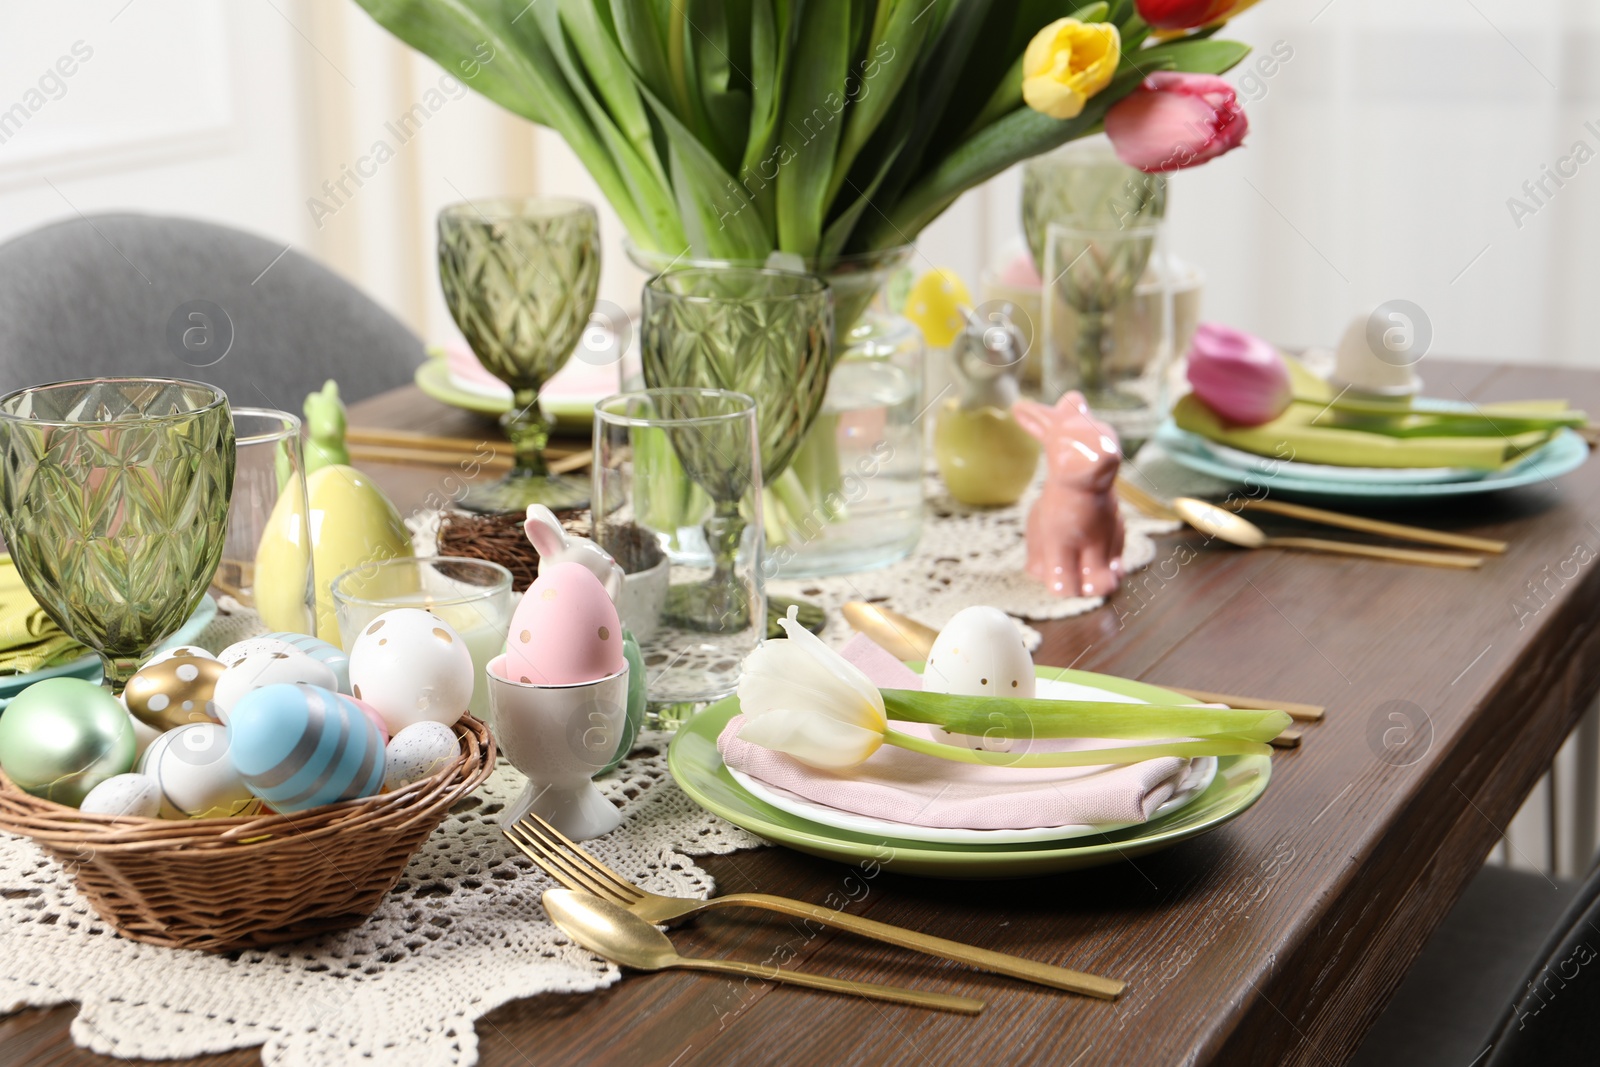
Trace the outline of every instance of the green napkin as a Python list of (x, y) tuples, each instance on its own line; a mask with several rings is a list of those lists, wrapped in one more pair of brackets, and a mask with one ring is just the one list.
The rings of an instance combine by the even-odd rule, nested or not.
[(63, 632), (39, 606), (27, 589), (8, 555), (0, 555), (0, 676), (26, 673), (78, 659), (89, 650)]
[[(1279, 418), (1255, 427), (1230, 427), (1191, 393), (1176, 403), (1172, 418), (1180, 428), (1217, 443), (1270, 458), (1339, 466), (1382, 468), (1463, 468), (1491, 471), (1505, 468), (1547, 443), (1555, 431), (1537, 430), (1508, 435), (1496, 432), (1482, 435), (1429, 435), (1430, 416), (1420, 415), (1410, 417), (1403, 435), (1376, 433), (1341, 425), (1338, 414), (1327, 410), (1324, 403), (1334, 396), (1331, 387), (1293, 360), (1287, 360), (1295, 394), (1311, 402), (1295, 401)], [(1525, 403), (1516, 405), (1482, 404), (1481, 410), (1494, 414), (1499, 407), (1520, 410), (1530, 407)]]

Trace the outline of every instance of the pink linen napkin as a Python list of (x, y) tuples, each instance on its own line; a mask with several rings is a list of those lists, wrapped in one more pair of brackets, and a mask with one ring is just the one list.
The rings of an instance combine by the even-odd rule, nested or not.
[[(847, 812), (919, 826), (972, 829), (1023, 829), (1069, 825), (1143, 822), (1175, 793), (1188, 770), (1190, 760), (1166, 756), (1130, 765), (1043, 769), (1001, 768), (951, 762), (886, 745), (849, 773), (835, 773), (810, 767), (788, 756), (742, 741), (737, 736), (745, 717), (736, 715), (720, 734), (717, 745), (725, 763), (771, 786)], [(860, 634), (841, 651), (879, 687), (920, 689), (920, 677)], [(1128, 743), (1091, 738), (1033, 741), (1033, 751), (1060, 751), (1124, 745)], [(932, 738), (932, 726), (894, 721), (895, 730)]]
[[(810, 767), (786, 755), (742, 741), (737, 735), (745, 719), (735, 715), (718, 738), (718, 748), (726, 765), (774, 787), (847, 812), (919, 826), (973, 829), (1022, 829), (1068, 825), (1143, 822), (1175, 793), (1189, 766), (1188, 759), (1165, 757), (1122, 766), (1037, 769), (992, 767), (952, 762), (886, 745), (849, 772), (831, 772)], [(1033, 751), (1109, 747), (1120, 742), (1090, 739), (1034, 741)], [(931, 738), (931, 726), (893, 721), (894, 729)]]

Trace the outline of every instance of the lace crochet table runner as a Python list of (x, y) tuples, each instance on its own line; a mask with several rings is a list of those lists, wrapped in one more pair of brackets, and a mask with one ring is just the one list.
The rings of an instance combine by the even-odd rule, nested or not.
[[(78, 897), (67, 874), (25, 839), (0, 834), (0, 1012), (72, 1002), (81, 1004), (71, 1036), (93, 1051), (124, 1057), (175, 1058), (261, 1045), (263, 1063), (307, 1067), (380, 1063), (393, 1067), (473, 1064), (476, 1058), (475, 1020), (506, 1002), (542, 993), (590, 991), (618, 980), (618, 970), (569, 943), (544, 917), (538, 899), (552, 883), (499, 834), (495, 816), (520, 788), (521, 774), (503, 762), (484, 786), (434, 832), (372, 918), (358, 929), (277, 948), (220, 956), (146, 946), (117, 936)], [(1099, 600), (1053, 597), (1023, 574), (1026, 505), (984, 512), (963, 509), (930, 483), (930, 507), (920, 547), (908, 560), (865, 574), (772, 585), (775, 592), (803, 595), (834, 611), (847, 599), (879, 599), (936, 627), (971, 604), (994, 604), (1028, 618), (1059, 618), (1091, 610)], [(626, 814), (623, 828), (587, 845), (609, 865), (658, 893), (706, 897), (713, 880), (688, 857), (756, 847), (761, 841), (703, 811), (674, 785), (665, 765), (666, 735), (644, 734), (634, 753), (600, 787)], [(201, 642), (214, 650), (261, 629), (252, 612), (234, 610), (222, 612)], [(1148, 534), (1165, 527), (1129, 513), (1126, 562), (1131, 571), (1146, 566), (1156, 553)], [(420, 521), (418, 551), (429, 550), (436, 514)], [(835, 614), (826, 633), (840, 643), (849, 632)]]

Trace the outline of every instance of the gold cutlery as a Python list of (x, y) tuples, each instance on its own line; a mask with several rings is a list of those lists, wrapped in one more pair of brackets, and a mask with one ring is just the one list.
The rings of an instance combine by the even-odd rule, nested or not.
[(550, 889), (543, 894), (542, 903), (553, 923), (580, 945), (613, 962), (640, 971), (656, 971), (673, 968), (730, 974), (919, 1007), (977, 1016), (985, 1006), (983, 1000), (836, 978), (735, 961), (678, 955), (669, 938), (648, 921), (622, 907), (586, 893), (565, 889)]
[(1212, 537), (1245, 549), (1275, 548), (1374, 558), (1388, 561), (1473, 570), (1483, 564), (1483, 557), (1454, 552), (1436, 552), (1303, 537), (1270, 537), (1259, 527), (1229, 510), (1194, 498), (1178, 497), (1171, 502), (1172, 507), (1188, 525)]
[[(938, 632), (914, 619), (878, 605), (853, 600), (843, 605), (841, 613), (851, 626), (902, 661), (926, 660)], [(1234, 708), (1285, 711), (1293, 718), (1302, 721), (1318, 721), (1325, 710), (1319, 706), (1302, 704), (1286, 704), (1239, 696), (1208, 693), (1171, 686), (1163, 687), (1208, 703), (1222, 703)], [(1286, 730), (1271, 742), (1275, 747), (1298, 747), (1302, 737), (1301, 731), (1292, 728)]]
[[(485, 471), (502, 472), (511, 468), (513, 460), (509, 443), (502, 441), (478, 440), (363, 427), (349, 427), (346, 432), (346, 443), (352, 458), (369, 462), (450, 466), (473, 464)], [(591, 450), (564, 451), (558, 446), (550, 446), (545, 454), (553, 473), (564, 473), (586, 467), (592, 458)]]
[(643, 889), (622, 877), (539, 818), (531, 814), (502, 830), (514, 845), (560, 883), (572, 890), (598, 896), (648, 925), (661, 924), (715, 908), (741, 906), (757, 908), (812, 921), (889, 944), (968, 965), (975, 968), (1063, 990), (1111, 1000), (1123, 993), (1124, 982), (1029, 960), (928, 935), (804, 902), (772, 895), (737, 893), (703, 900), (662, 896)]
[[(1272, 500), (1240, 497), (1229, 501), (1241, 509), (1259, 511), (1397, 539), (1502, 555), (1509, 546), (1503, 541), (1445, 532), (1354, 516), (1312, 507)], [(1175, 506), (1144, 490), (1125, 477), (1119, 477), (1115, 485), (1117, 494), (1137, 509), (1152, 517), (1169, 521), (1185, 521)]]

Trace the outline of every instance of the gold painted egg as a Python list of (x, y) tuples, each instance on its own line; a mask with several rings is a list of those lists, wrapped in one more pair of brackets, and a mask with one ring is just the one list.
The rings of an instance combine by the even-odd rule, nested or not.
[(215, 686), (226, 667), (215, 659), (179, 656), (144, 666), (131, 677), (124, 691), (124, 698), (130, 712), (142, 722), (163, 731), (189, 723), (213, 722), (219, 720), (211, 701)]

